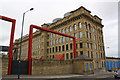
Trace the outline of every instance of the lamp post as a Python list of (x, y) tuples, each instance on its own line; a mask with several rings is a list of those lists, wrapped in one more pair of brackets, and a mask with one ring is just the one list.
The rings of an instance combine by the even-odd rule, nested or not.
[(23, 31), (24, 21), (25, 13), (26, 13), (33, 10), (35, 8), (32, 8), (27, 11), (23, 13), (23, 17), (22, 24), (21, 33), (20, 46), (20, 51), (18, 63), (18, 79), (20, 79), (20, 64), (21, 60), (20, 57), (21, 59), (22, 47), (22, 43)]

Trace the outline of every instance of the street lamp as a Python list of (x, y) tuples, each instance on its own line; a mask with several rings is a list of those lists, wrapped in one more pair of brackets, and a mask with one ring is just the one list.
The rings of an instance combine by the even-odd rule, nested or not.
[(23, 13), (23, 18), (22, 23), (21, 34), (20, 47), (20, 51), (18, 63), (18, 79), (20, 79), (20, 61), (22, 49), (22, 43), (23, 31), (24, 21), (25, 13), (26, 13), (33, 10), (35, 8), (32, 8), (27, 11)]

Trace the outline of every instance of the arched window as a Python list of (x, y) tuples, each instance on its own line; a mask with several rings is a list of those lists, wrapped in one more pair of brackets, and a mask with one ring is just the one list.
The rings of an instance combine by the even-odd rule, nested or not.
[(66, 44), (66, 50), (68, 50), (68, 44)]
[(87, 22), (85, 22), (85, 27), (87, 30)]
[(81, 39), (82, 37), (82, 32), (79, 32), (79, 35)]
[(70, 33), (72, 30), (72, 26), (70, 26)]
[(75, 23), (74, 26), (74, 30), (78, 29), (77, 28)]
[(69, 31), (67, 27), (66, 29), (66, 33), (70, 32)]
[(81, 27), (82, 29), (82, 25), (81, 22), (78, 23), (80, 29)]
[(66, 59), (69, 59), (69, 54), (67, 52), (66, 57)]
[(73, 58), (73, 54), (71, 52), (70, 54), (70, 59), (72, 59)]
[(70, 45), (70, 49), (72, 49), (72, 42)]

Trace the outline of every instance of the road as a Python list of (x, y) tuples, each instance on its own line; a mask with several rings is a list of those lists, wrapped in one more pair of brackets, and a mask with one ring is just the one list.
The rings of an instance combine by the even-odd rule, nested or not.
[[(120, 80), (120, 79), (114, 79), (113, 75), (115, 74), (113, 73), (107, 72), (103, 72), (101, 73), (97, 73), (89, 75), (78, 75), (74, 74), (62, 75), (54, 75), (40, 76), (38, 75), (34, 76), (36, 75), (32, 76), (21, 76), (21, 79), (18, 79), (21, 80)], [(2, 79), (3, 80), (18, 80), (17, 78), (17, 74), (16, 76), (7, 76)]]

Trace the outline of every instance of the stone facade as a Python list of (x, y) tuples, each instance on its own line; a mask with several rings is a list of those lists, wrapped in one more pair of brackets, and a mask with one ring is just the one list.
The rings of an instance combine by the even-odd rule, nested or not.
[[(66, 34), (71, 35), (76, 37), (76, 44), (77, 48), (76, 52), (77, 56), (82, 55), (88, 56), (88, 57), (93, 59), (94, 69), (97, 70), (105, 69), (105, 54), (104, 45), (103, 34), (103, 30), (102, 19), (95, 15), (93, 16), (90, 11), (81, 6), (81, 7), (75, 10), (70, 12), (62, 18), (57, 19), (52, 23), (47, 24), (43, 24), (42, 27), (59, 32)], [(44, 59), (48, 59), (52, 60), (56, 55), (60, 54), (65, 56), (64, 59), (65, 60), (71, 60), (74, 58), (73, 51), (73, 46), (72, 39), (67, 37), (60, 36), (56, 34), (54, 34), (39, 30), (37, 30), (37, 31), (33, 33), (32, 53), (32, 57), (33, 59), (37, 59), (39, 57), (44, 57)], [(27, 60), (28, 54), (28, 35), (27, 35), (23, 37), (22, 50), (21, 59), (23, 60)], [(14, 44), (14, 48), (18, 48), (18, 54), (17, 54), (19, 57), (19, 53), (20, 39), (17, 39)]]
[(8, 69), (8, 57), (6, 56), (4, 56), (1, 58), (2, 62), (1, 60), (2, 64), (2, 75), (7, 75)]
[(88, 61), (84, 60), (69, 60), (57, 61), (53, 60), (55, 61), (51, 61), (37, 60), (33, 60), (32, 63), (32, 75), (37, 75), (52, 74), (84, 74), (93, 73), (94, 72), (92, 67), (91, 71), (90, 69), (90, 65), (88, 68), (88, 70), (87, 70), (85, 65), (87, 61), (87, 63), (92, 63), (92, 60), (86, 60)]

